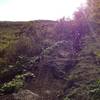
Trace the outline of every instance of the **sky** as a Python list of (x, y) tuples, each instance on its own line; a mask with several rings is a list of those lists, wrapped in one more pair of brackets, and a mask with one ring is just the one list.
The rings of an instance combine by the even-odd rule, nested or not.
[(86, 0), (0, 0), (0, 21), (23, 21), (38, 20), (38, 19), (43, 20), (57, 20), (63, 17), (69, 18), (67, 17), (70, 17), (71, 18), (73, 14), (77, 9), (78, 7), (79, 9), (80, 5), (86, 3)]

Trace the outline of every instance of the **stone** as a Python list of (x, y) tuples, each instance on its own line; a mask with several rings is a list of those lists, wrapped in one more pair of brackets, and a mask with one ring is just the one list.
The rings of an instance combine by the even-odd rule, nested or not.
[(39, 95), (35, 93), (31, 92), (33, 91), (27, 90), (21, 90), (17, 93), (13, 93), (14, 99), (15, 100), (39, 100)]

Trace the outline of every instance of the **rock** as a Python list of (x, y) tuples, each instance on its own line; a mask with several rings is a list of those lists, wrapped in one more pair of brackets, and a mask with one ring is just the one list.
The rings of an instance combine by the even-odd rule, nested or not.
[[(42, 66), (38, 68), (40, 68), (40, 72), (38, 73), (42, 73), (40, 75), (40, 77), (44, 77), (46, 76), (46, 73), (48, 73), (52, 74), (54, 78), (61, 79), (63, 79), (65, 77), (65, 73), (71, 69), (71, 67), (72, 69), (74, 65), (73, 64), (73, 58), (71, 57), (72, 53), (71, 55), (72, 51), (68, 48), (71, 48), (71, 44), (68, 44), (68, 41), (62, 40), (64, 41), (59, 41), (57, 42), (53, 45), (44, 50), (44, 52), (42, 53), (40, 61), (39, 66)], [(45, 75), (43, 75), (44, 73)]]
[(35, 93), (31, 92), (33, 91), (27, 90), (21, 90), (17, 93), (14, 93), (13, 96), (14, 96), (14, 100), (39, 100), (39, 95)]

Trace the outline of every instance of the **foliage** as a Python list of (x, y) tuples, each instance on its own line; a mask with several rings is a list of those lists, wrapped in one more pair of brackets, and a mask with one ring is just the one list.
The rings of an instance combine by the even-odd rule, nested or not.
[(97, 80), (95, 83), (90, 86), (90, 90), (89, 93), (92, 99), (92, 100), (96, 99), (94, 100), (99, 100), (100, 98), (100, 80)]
[(17, 91), (22, 87), (23, 87), (24, 83), (22, 79), (21, 81), (21, 79), (17, 77), (11, 81), (7, 82), (9, 83), (3, 83), (5, 84), (1, 85), (0, 90), (2, 93), (11, 93)]
[(14, 78), (10, 81), (3, 84), (1, 84), (0, 88), (0, 92), (3, 93), (9, 93), (16, 92), (21, 88), (24, 86), (24, 82), (29, 78), (31, 77), (35, 77), (33, 73), (29, 72), (27, 72), (27, 73), (19, 75), (16, 75), (15, 78)]
[(66, 100), (70, 100), (67, 96), (63, 99)]

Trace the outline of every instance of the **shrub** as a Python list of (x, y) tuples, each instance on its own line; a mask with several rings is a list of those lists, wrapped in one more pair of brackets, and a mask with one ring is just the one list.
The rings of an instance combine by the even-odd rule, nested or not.
[(5, 83), (0, 86), (0, 92), (3, 93), (10, 93), (18, 91), (18, 90), (24, 86), (24, 82), (31, 78), (35, 77), (35, 75), (33, 73), (29, 72), (27, 72), (27, 73), (19, 75), (16, 75), (15, 78), (10, 81)]
[(7, 83), (5, 83), (0, 87), (0, 91), (3, 93), (11, 93), (17, 91), (22, 87), (23, 87), (24, 82), (23, 81), (23, 80), (16, 78), (11, 81)]
[(90, 89), (89, 93), (92, 100), (99, 100), (100, 98), (100, 80), (97, 80), (90, 88)]
[(70, 100), (67, 96), (63, 99), (66, 100)]

